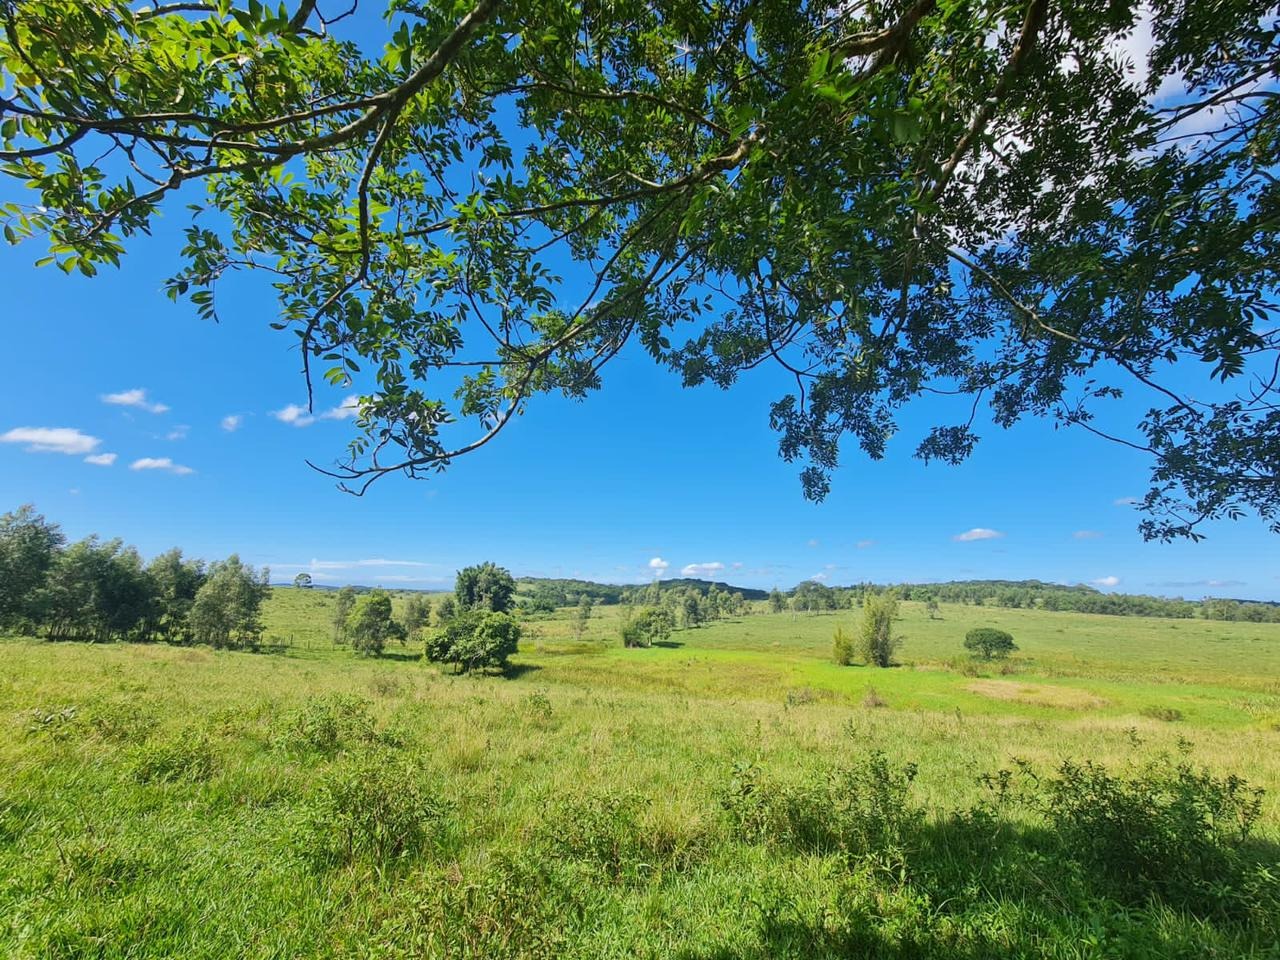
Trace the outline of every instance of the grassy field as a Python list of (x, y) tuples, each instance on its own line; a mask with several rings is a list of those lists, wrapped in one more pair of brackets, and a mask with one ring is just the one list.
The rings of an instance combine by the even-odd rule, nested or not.
[[(51, 644), (15, 639), (0, 646), (0, 953), (14, 958), (435, 957), (895, 957), (1280, 957), (1280, 626), (944, 606), (935, 621), (917, 604), (903, 604), (901, 664), (893, 668), (838, 667), (829, 660), (832, 629), (854, 615), (755, 615), (674, 634), (666, 646), (628, 651), (617, 642), (617, 608), (598, 608), (581, 641), (573, 639), (568, 613), (532, 619), (508, 676), (452, 677), (394, 644), (380, 661), (361, 660), (330, 641), (331, 594), (277, 588), (267, 613), (268, 633), (287, 645), (271, 656), (158, 646)], [(1022, 649), (1009, 664), (978, 667), (959, 657), (964, 631), (980, 623), (1010, 630)], [(1250, 842), (1233, 843), (1231, 815), (1252, 816), (1229, 774), (1265, 789)], [(1211, 806), (1218, 818), (1208, 836), (1188, 825)], [(1002, 769), (1016, 772), (1005, 781), (979, 781)]]

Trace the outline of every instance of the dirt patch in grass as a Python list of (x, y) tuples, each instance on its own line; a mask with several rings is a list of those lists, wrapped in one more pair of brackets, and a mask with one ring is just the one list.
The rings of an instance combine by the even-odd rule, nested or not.
[(1003, 680), (986, 679), (969, 684), (965, 689), (978, 695), (1009, 702), (1016, 702), (1039, 706), (1078, 710), (1099, 708), (1106, 705), (1106, 700), (1084, 690), (1068, 687)]

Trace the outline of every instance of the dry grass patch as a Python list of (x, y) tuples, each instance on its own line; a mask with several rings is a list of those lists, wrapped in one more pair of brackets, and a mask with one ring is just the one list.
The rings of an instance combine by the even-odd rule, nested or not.
[(1069, 687), (1004, 680), (987, 679), (968, 684), (966, 689), (972, 693), (998, 700), (1048, 707), (1079, 710), (1100, 708), (1106, 705), (1106, 700), (1087, 691)]

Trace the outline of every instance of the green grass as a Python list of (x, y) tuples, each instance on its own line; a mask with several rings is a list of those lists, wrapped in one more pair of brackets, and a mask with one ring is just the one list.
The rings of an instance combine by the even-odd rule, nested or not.
[[(830, 663), (831, 631), (855, 615), (756, 615), (672, 635), (672, 646), (626, 651), (616, 641), (616, 608), (598, 608), (581, 643), (572, 638), (568, 613), (532, 620), (509, 677), (454, 677), (418, 660), (412, 644), (371, 662), (331, 643), (331, 594), (277, 588), (267, 611), (267, 632), (293, 644), (270, 656), (157, 646), (53, 644), (13, 639), (0, 648), (0, 956), (16, 958), (429, 957), (1077, 957), (1276, 956), (1275, 887), (1252, 873), (1228, 911), (1158, 895), (1126, 898), (1062, 849), (1041, 816), (1010, 807), (991, 834), (968, 814), (986, 795), (977, 777), (1024, 760), (1046, 775), (1064, 758), (1091, 759), (1123, 772), (1163, 755), (1265, 787), (1255, 845), (1246, 855), (1280, 877), (1280, 627), (1265, 625), (1131, 619), (949, 606), (932, 622), (918, 604), (903, 604), (901, 666), (879, 670)], [(745, 837), (721, 802), (751, 769), (771, 815), (793, 825), (839, 770), (861, 764), (879, 750), (893, 769), (918, 764), (910, 795), (922, 818), (904, 847), (861, 855), (819, 843)], [(1007, 667), (981, 664), (977, 677), (958, 660), (964, 631), (978, 624), (1009, 629), (1022, 649)], [(853, 815), (831, 808), (821, 828), (829, 833)], [(863, 706), (869, 687), (885, 706)]]

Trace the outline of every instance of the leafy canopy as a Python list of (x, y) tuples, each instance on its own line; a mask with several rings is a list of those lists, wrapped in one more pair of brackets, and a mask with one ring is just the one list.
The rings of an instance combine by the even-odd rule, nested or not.
[[(1277, 276), (1277, 25), (1274, 4), (1241, 0), (1079, 0), (909, 0), (812, 5), (788, 0), (617, 0), (601, 7), (562, 0), (386, 1), (380, 45), (352, 41), (370, 5), (225, 0), (140, 6), (123, 0), (5, 0), (0, 38), (0, 171), (24, 192), (0, 213), (9, 243), (44, 237), (47, 263), (89, 275), (119, 259), (165, 205), (188, 203), (193, 215), (169, 295), (215, 317), (217, 288), (238, 270), (266, 271), (280, 300), (277, 326), (295, 338), (309, 391), (314, 377), (362, 392), (357, 436), (330, 472), (357, 493), (386, 473), (427, 474), (488, 442), (541, 392), (583, 397), (601, 385), (601, 368), (632, 340), (689, 384), (731, 385), (750, 370), (772, 364), (790, 385), (769, 410), (783, 459), (799, 462), (805, 495), (823, 498), (845, 440), (880, 458), (902, 407), (928, 394), (956, 397), (957, 408), (917, 441), (918, 456), (956, 463), (973, 450), (980, 407), (1001, 427), (1033, 414), (1138, 447), (1152, 460), (1146, 536), (1195, 536), (1204, 519), (1254, 511), (1280, 530), (1280, 413), (1274, 393), (1280, 335), (1272, 318)], [(1145, 63), (1131, 63), (1123, 51), (1146, 7), (1155, 40)], [(1148, 409), (1138, 423), (1104, 421), (1131, 390)]]

